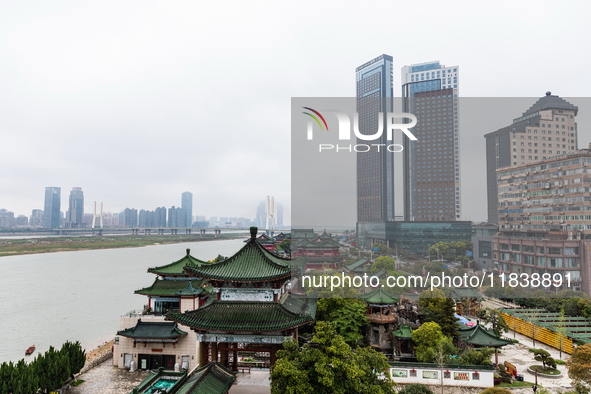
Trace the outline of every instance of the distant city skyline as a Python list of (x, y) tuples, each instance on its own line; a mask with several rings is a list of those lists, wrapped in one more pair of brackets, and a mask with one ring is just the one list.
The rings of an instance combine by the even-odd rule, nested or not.
[[(3, 149), (0, 167), (0, 205), (18, 215), (30, 215), (32, 209), (42, 209), (42, 188), (48, 185), (60, 186), (66, 195), (73, 186), (84, 189), (86, 212), (92, 212), (92, 202), (104, 202), (104, 211), (119, 212), (129, 205), (146, 209), (180, 204), (176, 196), (189, 189), (194, 192), (194, 214), (252, 216), (253, 205), (269, 194), (289, 208), (291, 196), (290, 161), (290, 98), (295, 97), (355, 97), (350, 70), (381, 53), (393, 55), (395, 95), (400, 97), (401, 67), (431, 59), (462, 67), (462, 97), (538, 97), (548, 90), (564, 98), (590, 96), (591, 82), (586, 76), (591, 56), (582, 50), (590, 40), (587, 19), (591, 4), (577, 0), (565, 5), (543, 0), (533, 7), (528, 3), (501, 1), (492, 3), (454, 2), (453, 11), (457, 24), (442, 16), (441, 2), (404, 3), (384, 2), (377, 7), (360, 7), (352, 1), (338, 4), (349, 11), (336, 18), (325, 18), (334, 12), (332, 3), (313, 3), (313, 9), (263, 1), (258, 8), (242, 2), (225, 4), (178, 1), (174, 4), (131, 0), (114, 6), (96, 2), (57, 2), (31, 5), (27, 2), (6, 2), (0, 6), (0, 47), (2, 62), (0, 106), (4, 109), (0, 122)], [(476, 129), (463, 129), (461, 149), (468, 150), (462, 164), (462, 219), (487, 220), (479, 190), (486, 190), (482, 170), (486, 145), (481, 135), (497, 129), (496, 124), (482, 124)], [(423, 28), (417, 29), (416, 18), (398, 18), (395, 24), (374, 22), (376, 9), (383, 15), (420, 15)], [(560, 48), (560, 53), (576, 55), (561, 57), (559, 68), (553, 61), (540, 61), (534, 54), (548, 53), (549, 48)], [(579, 140), (581, 146), (591, 139), (591, 131), (581, 118)], [(499, 30), (499, 21), (516, 28)]]
[[(224, 222), (238, 222), (244, 225), (255, 225), (261, 227), (265, 227), (266, 209), (264, 202), (252, 208), (253, 214), (248, 216), (238, 215), (214, 215), (203, 212), (193, 215), (192, 208), (193, 204), (191, 192), (186, 191), (181, 194), (181, 207), (172, 206), (168, 207), (157, 207), (152, 210), (143, 208), (126, 207), (118, 211), (103, 210), (107, 225), (117, 225), (147, 227), (192, 227), (193, 223), (201, 221)], [(41, 226), (45, 228), (90, 228), (93, 214), (84, 212), (84, 194), (81, 187), (73, 187), (70, 194), (64, 210), (61, 201), (61, 187), (45, 187), (44, 209), (33, 208), (29, 214), (23, 213), (15, 213), (8, 207), (0, 207), (0, 228), (11, 227), (36, 227)], [(283, 226), (284, 216), (283, 203), (276, 203), (276, 225)], [(87, 211), (94, 212), (94, 202), (92, 202), (93, 208)], [(113, 221), (112, 217), (119, 217)]]

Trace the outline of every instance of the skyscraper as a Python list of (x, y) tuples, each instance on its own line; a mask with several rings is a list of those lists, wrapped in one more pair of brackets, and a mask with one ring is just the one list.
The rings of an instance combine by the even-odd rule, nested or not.
[(258, 227), (262, 229), (265, 228), (266, 220), (266, 206), (265, 201), (261, 201), (257, 207), (256, 214), (256, 218), (255, 222), (256, 222)]
[(51, 229), (52, 228), (59, 228), (61, 220), (60, 210), (61, 198), (61, 187), (46, 187), (45, 190), (44, 213), (43, 218), (43, 227)]
[(283, 204), (281, 203), (277, 203), (276, 222), (277, 226), (283, 226)]
[(73, 228), (79, 228), (84, 227), (83, 223), (84, 221), (84, 198), (82, 189), (79, 187), (73, 187), (71, 192), (69, 196), (69, 208), (66, 215), (66, 227)]
[[(357, 154), (357, 222), (380, 222), (393, 221), (395, 216), (394, 197), (394, 153), (384, 149), (379, 149), (374, 146), (370, 151)], [(375, 134), (378, 129), (380, 112), (383, 119), (383, 125), (387, 124), (386, 119), (387, 113), (393, 111), (392, 101), (393, 95), (392, 68), (392, 57), (384, 54), (356, 68), (356, 91), (358, 120), (360, 133), (368, 135)], [(386, 132), (379, 139), (375, 140), (375, 144), (388, 144)]]
[(519, 117), (513, 120), (512, 124), (484, 136), (486, 140), (486, 163), (487, 179), (488, 223), (499, 223), (499, 215), (497, 169), (505, 167), (521, 165), (548, 159), (556, 156), (574, 153), (578, 150), (577, 137), (577, 126), (575, 119), (579, 108), (548, 91), (545, 96), (541, 98)]
[(446, 67), (435, 61), (402, 67), (402, 83), (403, 111), (416, 115), (418, 123), (412, 130), (418, 141), (411, 141), (407, 138), (403, 139), (404, 153), (404, 221), (453, 221), (460, 220), (461, 214), (458, 111), (459, 66)]
[(192, 216), (193, 194), (189, 192), (183, 192), (182, 197), (181, 207), (184, 216), (183, 223), (178, 223), (185, 227), (191, 227), (193, 221)]

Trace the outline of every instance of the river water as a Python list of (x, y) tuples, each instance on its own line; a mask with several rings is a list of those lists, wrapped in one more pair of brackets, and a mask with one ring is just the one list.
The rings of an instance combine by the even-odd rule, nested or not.
[(25, 350), (33, 344), (37, 347), (34, 355), (45, 352), (51, 345), (58, 349), (66, 340), (79, 341), (88, 352), (104, 342), (113, 339), (119, 326), (119, 317), (130, 310), (141, 309), (147, 302), (147, 297), (134, 294), (135, 290), (151, 285), (157, 276), (147, 273), (148, 268), (167, 264), (184, 257), (187, 248), (191, 248), (191, 255), (202, 260), (211, 260), (219, 254), (226, 256), (232, 255), (244, 245), (244, 239), (208, 241), (130, 248), (76, 251), (4, 257), (0, 257), (0, 362), (17, 361), (24, 357)]

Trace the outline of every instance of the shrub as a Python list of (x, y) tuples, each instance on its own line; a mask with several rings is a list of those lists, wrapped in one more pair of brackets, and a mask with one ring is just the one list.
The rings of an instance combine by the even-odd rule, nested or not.
[(426, 385), (415, 383), (417, 384), (410, 384), (406, 386), (400, 391), (399, 390), (398, 394), (435, 394)]

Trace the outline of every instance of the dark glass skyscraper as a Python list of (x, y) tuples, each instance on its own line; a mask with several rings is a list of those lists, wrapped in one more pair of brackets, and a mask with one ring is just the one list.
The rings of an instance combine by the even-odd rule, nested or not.
[(61, 200), (61, 187), (45, 187), (45, 200), (44, 204), (43, 225), (44, 228), (59, 228), (61, 224), (60, 210)]
[[(395, 216), (394, 197), (394, 153), (384, 149), (373, 147), (370, 151), (357, 154), (357, 222), (380, 222), (393, 221)], [(374, 135), (378, 129), (379, 114), (382, 114), (384, 128), (387, 123), (386, 118), (388, 112), (393, 112), (392, 98), (393, 94), (392, 65), (392, 57), (384, 54), (356, 68), (356, 90), (359, 131), (365, 135)], [(381, 137), (377, 140), (372, 141), (373, 144), (388, 144), (387, 133), (383, 132)], [(367, 143), (359, 139), (358, 143)]]
[(404, 154), (404, 221), (455, 221), (461, 218), (458, 105), (459, 66), (445, 67), (437, 61), (426, 63), (404, 66), (402, 70), (402, 83), (403, 111), (416, 115), (418, 123), (412, 130), (418, 141), (412, 141), (407, 138), (403, 138)]
[(84, 212), (84, 198), (82, 189), (79, 187), (73, 187), (69, 197), (69, 206), (66, 217), (66, 227), (73, 228), (81, 228), (85, 225), (83, 224)]

